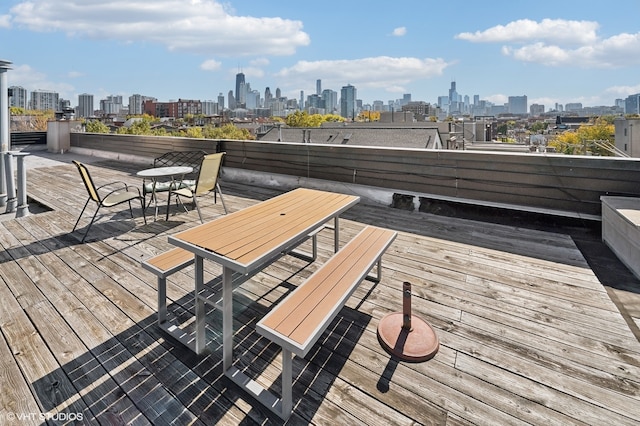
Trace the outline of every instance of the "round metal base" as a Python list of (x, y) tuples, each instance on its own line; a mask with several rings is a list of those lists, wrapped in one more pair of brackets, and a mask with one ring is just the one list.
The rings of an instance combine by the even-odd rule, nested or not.
[(437, 335), (430, 325), (423, 320), (415, 316), (411, 315), (411, 330), (403, 329), (403, 312), (395, 312), (387, 315), (381, 319), (378, 328), (378, 339), (383, 348), (392, 355), (404, 361), (413, 362), (421, 362), (426, 361), (434, 357), (439, 348), (439, 341)]

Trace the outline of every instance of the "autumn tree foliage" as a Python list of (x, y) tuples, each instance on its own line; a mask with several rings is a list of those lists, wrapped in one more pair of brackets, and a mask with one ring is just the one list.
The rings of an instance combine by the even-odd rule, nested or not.
[(612, 156), (613, 154), (606, 146), (615, 146), (615, 127), (611, 120), (606, 117), (602, 117), (581, 126), (576, 131), (567, 131), (557, 135), (549, 141), (548, 146), (555, 148), (556, 152), (573, 155), (585, 155)]
[(285, 118), (284, 122), (290, 127), (320, 127), (325, 122), (343, 122), (345, 118), (334, 114), (310, 114), (305, 111), (296, 111)]

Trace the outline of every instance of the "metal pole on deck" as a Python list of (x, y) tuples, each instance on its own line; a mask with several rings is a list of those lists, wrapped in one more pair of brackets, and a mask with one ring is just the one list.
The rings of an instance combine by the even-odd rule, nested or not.
[(10, 142), (9, 123), (9, 112), (7, 71), (10, 69), (11, 62), (0, 59), (0, 206), (5, 206), (7, 202), (7, 196), (5, 164), (4, 157), (8, 155)]
[(403, 282), (403, 311), (389, 314), (382, 318), (379, 323), (377, 333), (379, 342), (384, 349), (393, 356), (403, 361), (414, 362), (421, 362), (429, 360), (435, 356), (439, 348), (439, 340), (433, 328), (422, 319), (412, 314), (411, 305), (411, 283)]

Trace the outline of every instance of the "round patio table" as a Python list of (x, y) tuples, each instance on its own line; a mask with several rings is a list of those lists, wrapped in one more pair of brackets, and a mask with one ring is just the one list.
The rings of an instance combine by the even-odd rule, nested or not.
[[(181, 182), (185, 174), (193, 172), (193, 167), (187, 166), (168, 166), (164, 167), (158, 167), (145, 169), (137, 172), (137, 176), (151, 179), (152, 183), (151, 199), (145, 208), (148, 208), (153, 200), (155, 208), (154, 220), (157, 220), (158, 207), (156, 189), (157, 184), (159, 179), (164, 178), (170, 178), (170, 184), (169, 188), (173, 188), (176, 181)], [(167, 203), (167, 210), (169, 209), (169, 205)]]

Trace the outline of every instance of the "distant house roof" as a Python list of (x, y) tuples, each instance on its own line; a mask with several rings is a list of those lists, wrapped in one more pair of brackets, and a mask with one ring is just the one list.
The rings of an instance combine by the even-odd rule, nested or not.
[(414, 127), (373, 127), (369, 128), (363, 127), (341, 126), (331, 127), (297, 128), (286, 127), (274, 127), (260, 136), (259, 140), (265, 141), (327, 144), (357, 146), (368, 146), (423, 149), (441, 149), (443, 145), (438, 128)]

